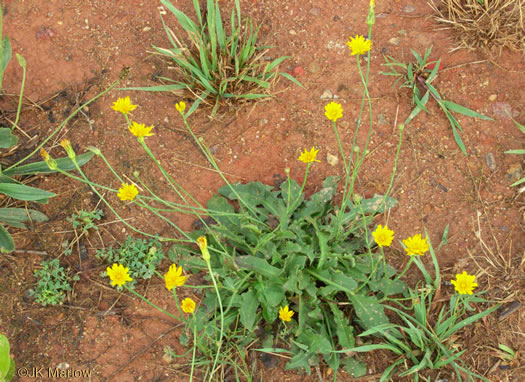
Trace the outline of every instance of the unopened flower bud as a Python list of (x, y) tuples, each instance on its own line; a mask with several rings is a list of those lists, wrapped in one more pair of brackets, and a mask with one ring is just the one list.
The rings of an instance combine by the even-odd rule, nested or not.
[(60, 143), (61, 145), (65, 150), (68, 156), (71, 160), (74, 160), (76, 157), (76, 155), (73, 149), (69, 140), (67, 139), (62, 139)]
[(210, 257), (209, 252), (207, 246), (207, 240), (205, 236), (200, 236), (196, 241), (201, 251), (202, 256), (204, 260), (208, 263), (210, 262)]
[(57, 165), (56, 161), (52, 158), (46, 150), (42, 148), (40, 152), (49, 169), (53, 171), (54, 171), (57, 169)]
[(99, 156), (101, 156), (101, 150), (96, 147), (92, 146), (88, 146), (86, 149), (90, 151), (96, 155)]

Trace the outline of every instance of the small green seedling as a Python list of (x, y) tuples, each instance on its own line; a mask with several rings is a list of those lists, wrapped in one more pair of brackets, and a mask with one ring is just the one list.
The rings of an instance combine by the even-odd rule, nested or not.
[(103, 210), (99, 209), (96, 209), (90, 212), (82, 210), (77, 214), (72, 214), (71, 218), (67, 218), (67, 221), (71, 222), (75, 230), (80, 227), (83, 233), (88, 231), (91, 229), (98, 230), (98, 227), (96, 221), (100, 220), (104, 215)]

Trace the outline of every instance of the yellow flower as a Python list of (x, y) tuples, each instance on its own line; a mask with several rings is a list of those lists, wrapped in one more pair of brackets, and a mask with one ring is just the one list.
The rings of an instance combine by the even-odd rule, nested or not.
[(190, 298), (184, 298), (186, 299), (182, 300), (181, 305), (182, 310), (186, 313), (193, 313), (195, 309), (196, 305), (194, 301)]
[(461, 274), (456, 274), (456, 280), (451, 280), (451, 282), (455, 287), (456, 291), (461, 294), (467, 294), (472, 295), (474, 288), (479, 285), (475, 282), (475, 275), (468, 275), (466, 271)]
[(76, 158), (76, 155), (73, 149), (69, 140), (67, 139), (62, 139), (60, 143), (61, 145), (65, 150), (68, 155), (69, 158), (73, 160)]
[(114, 263), (112, 267), (113, 268), (107, 267), (107, 274), (111, 281), (112, 286), (116, 285), (120, 287), (123, 286), (127, 282), (133, 280), (128, 273), (129, 269), (120, 264)]
[(390, 230), (385, 224), (384, 228), (382, 225), (378, 225), (376, 229), (372, 234), (376, 243), (381, 247), (386, 246), (390, 246), (393, 240), (394, 235), (394, 231)]
[(135, 109), (138, 105), (132, 105), (129, 97), (130, 96), (123, 98), (118, 98), (114, 103), (112, 107), (113, 110), (118, 111), (124, 114), (127, 114)]
[(371, 41), (366, 39), (362, 36), (356, 35), (355, 38), (351, 37), (350, 36), (350, 41), (347, 42), (347, 44), (351, 50), (351, 55), (357, 55), (357, 54), (361, 55), (367, 52), (371, 49), (372, 42)]
[(331, 102), (325, 106), (325, 116), (330, 120), (335, 122), (338, 119), (342, 117), (342, 107), (339, 103), (333, 102)]
[(189, 276), (183, 276), (182, 273), (182, 267), (178, 267), (174, 264), (173, 263), (170, 267), (168, 272), (167, 272), (164, 277), (167, 290), (171, 290), (175, 287), (184, 286), (185, 282)]
[(280, 307), (279, 312), (279, 317), (283, 322), (287, 322), (291, 321), (291, 319), (295, 312), (293, 310), (289, 310), (289, 308), (287, 304), (285, 307)]
[(176, 110), (183, 114), (186, 108), (186, 106), (185, 102), (181, 101), (181, 102), (175, 104), (175, 106)]
[(117, 195), (118, 196), (120, 200), (124, 201), (128, 200), (132, 201), (136, 196), (138, 194), (138, 190), (134, 184), (131, 184), (123, 183), (121, 187), (120, 186), (119, 191)]
[(142, 138), (146, 136), (150, 136), (155, 135), (150, 131), (153, 129), (153, 125), (146, 127), (145, 124), (140, 124), (134, 121), (133, 121), (131, 126), (128, 126), (129, 129), (131, 133), (139, 138)]
[(316, 159), (317, 154), (319, 151), (319, 149), (315, 150), (315, 147), (312, 147), (310, 151), (305, 150), (303, 153), (301, 153), (299, 158), (297, 159), (304, 162), (304, 163), (319, 162), (321, 162), (320, 161)]
[(210, 257), (209, 252), (207, 246), (207, 240), (205, 236), (200, 236), (196, 241), (201, 251), (203, 258), (206, 262), (209, 262), (210, 261)]
[(405, 250), (409, 256), (418, 255), (420, 256), (430, 249), (426, 238), (422, 239), (420, 234), (417, 234), (402, 241), (405, 246)]

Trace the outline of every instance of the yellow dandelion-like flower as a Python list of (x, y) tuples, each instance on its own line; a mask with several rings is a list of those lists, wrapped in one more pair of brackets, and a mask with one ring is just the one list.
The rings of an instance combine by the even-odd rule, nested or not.
[(76, 158), (76, 155), (72, 147), (71, 142), (67, 139), (62, 139), (60, 142), (61, 145), (65, 150), (69, 158), (73, 160)]
[(472, 295), (474, 288), (479, 285), (475, 282), (475, 275), (468, 275), (465, 270), (462, 274), (456, 274), (456, 280), (451, 280), (451, 282), (455, 287), (456, 291), (461, 294), (467, 294)]
[(313, 162), (319, 162), (321, 161), (316, 159), (317, 154), (319, 151), (319, 149), (315, 150), (315, 147), (312, 147), (310, 151), (305, 150), (305, 151), (301, 153), (299, 158), (297, 159), (307, 164)]
[(356, 35), (354, 39), (354, 37), (350, 37), (350, 41), (347, 42), (348, 47), (351, 49), (351, 55), (358, 55), (356, 54), (362, 55), (369, 51), (371, 48), (372, 42), (359, 35)]
[(164, 276), (166, 288), (169, 290), (171, 290), (175, 287), (183, 286), (189, 276), (183, 276), (182, 273), (182, 267), (178, 267), (174, 264), (172, 264), (169, 269), (169, 270)]
[(153, 129), (153, 125), (146, 127), (145, 124), (140, 124), (134, 121), (133, 121), (130, 127), (129, 125), (128, 127), (131, 133), (135, 136), (139, 138), (142, 138), (146, 136), (150, 136), (155, 135), (150, 131)]
[(196, 305), (194, 301), (190, 298), (185, 298), (181, 303), (181, 309), (186, 313), (193, 313), (195, 309)]
[(338, 120), (337, 119), (341, 118), (343, 114), (342, 113), (343, 110), (341, 104), (335, 102), (331, 102), (325, 106), (325, 116), (330, 120), (335, 122)]
[(295, 312), (293, 310), (289, 310), (289, 308), (287, 304), (285, 307), (280, 307), (279, 312), (279, 317), (283, 322), (287, 322), (291, 321), (291, 319)]
[(181, 101), (181, 102), (175, 104), (175, 106), (176, 110), (183, 114), (186, 108), (186, 106), (185, 102)]
[(132, 201), (138, 194), (138, 190), (136, 186), (132, 184), (123, 183), (119, 189), (119, 191), (117, 195), (118, 196), (120, 200), (124, 201), (128, 200)]
[(393, 240), (394, 235), (394, 231), (390, 230), (385, 224), (384, 228), (382, 225), (378, 225), (376, 229), (372, 234), (376, 243), (381, 247), (386, 246), (390, 246)]
[(112, 267), (107, 267), (107, 274), (111, 281), (112, 286), (116, 285), (119, 287), (123, 286), (126, 282), (134, 280), (129, 276), (129, 269), (120, 264), (114, 263)]
[(112, 109), (116, 111), (118, 111), (124, 114), (127, 114), (135, 109), (138, 105), (132, 105), (129, 97), (130, 96), (123, 98), (118, 98), (113, 104)]
[(402, 241), (405, 246), (406, 253), (411, 256), (416, 255), (422, 256), (425, 252), (429, 250), (429, 245), (426, 238), (424, 239), (421, 238), (421, 234), (417, 234)]

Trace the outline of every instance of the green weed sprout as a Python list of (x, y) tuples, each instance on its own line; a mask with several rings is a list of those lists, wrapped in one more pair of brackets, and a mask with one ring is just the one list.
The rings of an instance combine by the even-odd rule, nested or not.
[[(411, 62), (407, 64), (399, 61), (390, 56), (385, 56), (386, 66), (392, 71), (388, 72), (382, 72), (383, 75), (398, 77), (394, 85), (400, 80), (405, 79), (400, 87), (405, 87), (412, 90), (412, 101), (416, 105), (405, 122), (405, 126), (422, 111), (429, 112), (425, 107), (428, 101), (430, 96), (436, 101), (445, 114), (451, 126), (454, 138), (461, 151), (466, 155), (466, 149), (459, 133), (463, 131), (459, 123), (452, 113), (453, 112), (459, 113), (471, 117), (486, 120), (493, 120), (493, 119), (450, 101), (443, 99), (432, 83), (437, 77), (440, 66), (440, 60), (434, 61), (428, 61), (432, 48), (431, 46), (425, 53), (423, 57), (411, 49), (412, 53), (416, 59), (415, 63)], [(420, 87), (425, 91), (422, 97)]]
[(197, 0), (192, 0), (197, 18), (196, 23), (172, 4), (170, 0), (161, 0), (162, 4), (173, 14), (187, 35), (187, 39), (180, 38), (167, 26), (162, 17), (162, 23), (172, 48), (153, 47), (157, 53), (173, 60), (178, 79), (159, 77), (166, 84), (158, 86), (126, 88), (125, 90), (160, 91), (178, 92), (187, 90), (196, 98), (186, 115), (191, 115), (202, 102), (213, 105), (212, 117), (216, 112), (220, 102), (226, 100), (250, 100), (268, 97), (273, 82), (281, 75), (301, 87), (303, 86), (290, 74), (276, 71), (278, 65), (290, 57), (284, 56), (269, 62), (264, 62), (264, 56), (270, 47), (266, 46), (257, 46), (257, 38), (260, 26), (255, 27), (250, 19), (242, 20), (241, 16), (239, 0), (236, 0), (230, 18), (231, 31), (226, 30), (217, 0), (207, 0), (204, 15)]
[(69, 276), (67, 271), (61, 266), (58, 259), (54, 259), (49, 261), (44, 261), (41, 263), (42, 269), (35, 271), (35, 276), (37, 279), (37, 284), (35, 288), (31, 290), (31, 293), (34, 297), (36, 302), (44, 306), (49, 305), (61, 305), (65, 299), (67, 292), (72, 290), (70, 283), (72, 281), (78, 281), (79, 279), (78, 274), (71, 277)]
[(14, 378), (15, 374), (15, 363), (13, 359), (10, 354), (10, 347), (9, 342), (6, 336), (0, 333), (0, 381), (4, 381), (9, 382)]

